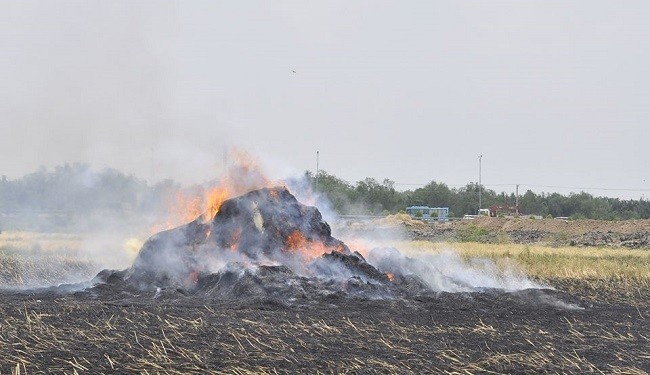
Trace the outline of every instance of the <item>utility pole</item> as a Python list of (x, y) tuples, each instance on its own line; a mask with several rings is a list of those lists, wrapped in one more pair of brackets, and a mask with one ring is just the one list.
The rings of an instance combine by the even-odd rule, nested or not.
[(479, 178), (478, 182), (479, 186), (479, 213), (482, 206), (482, 194), (481, 175), (481, 169), (482, 155), (480, 155), (478, 156), (479, 164)]
[(518, 191), (519, 187), (519, 184), (517, 184), (516, 187), (516, 200), (515, 209), (515, 213), (518, 218), (519, 215), (519, 195)]

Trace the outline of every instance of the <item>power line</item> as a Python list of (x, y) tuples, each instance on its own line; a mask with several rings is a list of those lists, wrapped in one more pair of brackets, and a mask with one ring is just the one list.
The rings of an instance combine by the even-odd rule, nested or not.
[(585, 190), (592, 190), (615, 191), (619, 191), (642, 192), (649, 192), (650, 189), (644, 189), (622, 188), (616, 188), (594, 187), (569, 187), (565, 186), (545, 185), (521, 184), (522, 185), (532, 187), (549, 188), (562, 189)]
[[(617, 191), (640, 192), (650, 192), (650, 189), (644, 188), (618, 188), (596, 187), (581, 187), (569, 186), (549, 185), (527, 184), (519, 183), (521, 184), (509, 183), (503, 183), (499, 184), (485, 184), (482, 186), (491, 187), (497, 187), (510, 186), (514, 187), (518, 185), (525, 187), (546, 188), (560, 189), (583, 190)], [(432, 182), (422, 183), (408, 183), (394, 182), (394, 185), (405, 186), (424, 186), (429, 184)], [(452, 187), (462, 187), (468, 184), (447, 184), (442, 182), (440, 183)]]
[(507, 183), (509, 184), (490, 184), (484, 186), (514, 186), (518, 185), (527, 187), (546, 188), (560, 189), (583, 190), (592, 190), (615, 191), (619, 191), (642, 192), (646, 192), (650, 191), (650, 189), (638, 188), (618, 188), (596, 187), (584, 187), (568, 186), (550, 185), (528, 184), (521, 183), (517, 184)]

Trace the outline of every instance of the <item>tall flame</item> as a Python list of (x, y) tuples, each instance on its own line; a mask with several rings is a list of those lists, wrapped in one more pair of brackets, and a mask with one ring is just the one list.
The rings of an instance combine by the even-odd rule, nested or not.
[(229, 191), (227, 187), (223, 187), (219, 186), (214, 188), (208, 192), (207, 197), (207, 209), (203, 215), (203, 221), (207, 221), (212, 219), (218, 212), (220, 208), (224, 201), (230, 197)]
[(228, 199), (255, 189), (282, 185), (284, 183), (270, 180), (264, 173), (254, 157), (240, 150), (233, 149), (230, 153), (231, 164), (226, 175), (221, 177), (218, 183), (207, 189), (196, 189), (192, 192), (180, 189), (174, 193), (168, 206), (168, 217), (162, 222), (150, 229), (152, 233), (172, 228), (200, 217), (201, 221), (206, 222), (214, 218), (224, 201)]

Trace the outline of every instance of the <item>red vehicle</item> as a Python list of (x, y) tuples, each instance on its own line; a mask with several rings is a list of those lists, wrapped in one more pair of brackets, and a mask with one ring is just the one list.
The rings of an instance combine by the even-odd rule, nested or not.
[(504, 206), (492, 205), (489, 209), (490, 217), (497, 217), (499, 214), (510, 215), (518, 216), (520, 214), (518, 205), (510, 206)]

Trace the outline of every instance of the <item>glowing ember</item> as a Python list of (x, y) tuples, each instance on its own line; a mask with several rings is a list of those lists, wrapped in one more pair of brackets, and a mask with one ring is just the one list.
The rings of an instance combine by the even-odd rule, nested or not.
[(287, 246), (288, 250), (293, 251), (295, 251), (303, 247), (304, 247), (307, 242), (306, 238), (298, 230), (294, 230), (287, 238)]
[(228, 249), (234, 252), (238, 250), (240, 238), (241, 236), (242, 230), (238, 228), (231, 233), (230, 244), (229, 246), (228, 244)]
[(287, 238), (286, 243), (286, 247), (289, 252), (298, 254), (307, 260), (312, 260), (320, 256), (325, 253), (333, 251), (336, 252), (345, 252), (345, 247), (341, 244), (331, 247), (326, 246), (322, 241), (311, 241), (305, 238), (305, 236), (298, 230), (294, 230)]
[(189, 273), (187, 280), (188, 284), (193, 285), (197, 283), (199, 274), (198, 271), (194, 270)]
[(302, 256), (308, 260), (312, 260), (316, 258), (329, 251), (333, 251), (335, 249), (330, 249), (321, 242), (308, 242), (308, 246), (302, 247), (301, 252)]

